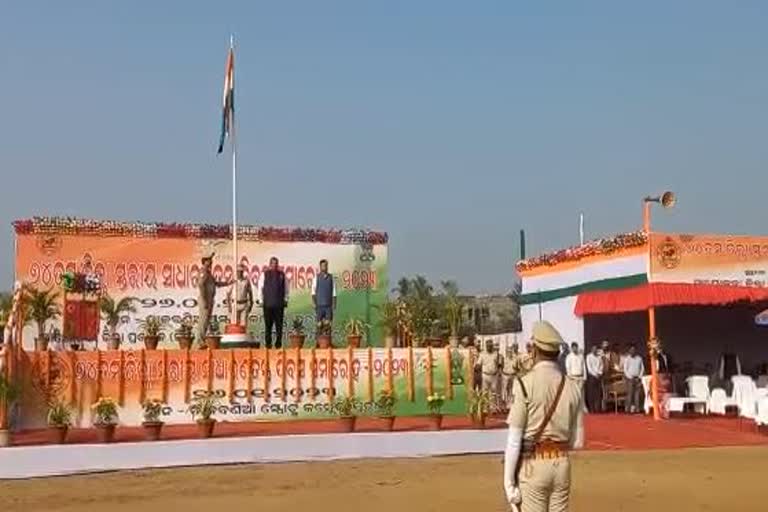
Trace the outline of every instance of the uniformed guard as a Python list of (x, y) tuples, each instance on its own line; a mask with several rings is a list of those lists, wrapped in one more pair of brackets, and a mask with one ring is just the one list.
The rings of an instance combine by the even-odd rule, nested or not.
[(520, 372), (520, 366), (521, 362), (517, 343), (513, 343), (507, 347), (503, 363), (502, 372), (502, 397), (504, 404), (508, 405), (510, 400), (513, 382)]
[(199, 278), (198, 291), (199, 291), (198, 306), (198, 343), (202, 344), (209, 327), (215, 303), (216, 288), (230, 286), (231, 282), (216, 281), (212, 273), (212, 264), (215, 253), (211, 253), (204, 256), (201, 260), (202, 268), (202, 272)]
[(560, 345), (563, 341), (558, 331), (549, 322), (541, 321), (533, 325), (532, 336), (535, 364), (530, 372), (514, 380), (508, 419), (509, 431), (504, 463), (504, 487), (507, 499), (513, 509), (522, 512), (563, 512), (568, 510), (570, 487), (570, 464), (568, 453), (571, 448), (580, 448), (583, 443), (583, 399), (581, 382), (569, 378), (562, 373), (557, 363)]
[(237, 280), (229, 291), (227, 296), (230, 303), (230, 312), (231, 310), (235, 287), (237, 288), (236, 323), (248, 328), (248, 319), (252, 310), (254, 301), (251, 283), (246, 274), (248, 268), (244, 265), (239, 265), (237, 275)]

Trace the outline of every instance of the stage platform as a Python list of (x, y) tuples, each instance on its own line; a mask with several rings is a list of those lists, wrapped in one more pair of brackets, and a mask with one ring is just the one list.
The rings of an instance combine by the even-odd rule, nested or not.
[[(449, 418), (447, 424), (452, 430), (433, 432), (404, 429), (421, 427), (418, 418), (399, 418), (398, 432), (321, 433), (322, 423), (310, 422), (287, 422), (280, 424), (222, 424), (218, 430), (218, 437), (206, 440), (193, 439), (195, 432), (194, 426), (170, 426), (164, 440), (157, 442), (140, 442), (141, 429), (119, 429), (118, 443), (109, 445), (93, 444), (94, 438), (90, 429), (72, 432), (70, 444), (60, 446), (37, 444), (44, 436), (43, 432), (22, 433), (16, 436), (17, 446), (0, 449), (0, 479), (13, 479), (120, 470), (224, 464), (270, 463), (370, 458), (409, 458), (453, 455), (502, 453), (507, 430), (500, 428), (481, 430), (470, 430), (465, 418)], [(600, 415), (586, 417), (587, 450), (635, 450), (763, 445), (768, 445), (768, 436), (758, 433), (753, 422), (739, 419), (705, 417), (692, 419), (675, 419), (657, 422), (644, 416)], [(492, 425), (500, 427), (504, 424), (495, 419)]]

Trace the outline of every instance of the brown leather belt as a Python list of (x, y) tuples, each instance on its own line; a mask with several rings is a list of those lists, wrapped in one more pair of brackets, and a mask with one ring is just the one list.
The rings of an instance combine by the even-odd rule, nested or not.
[(528, 459), (551, 459), (567, 457), (570, 450), (570, 444), (567, 442), (560, 442), (545, 439), (540, 441), (534, 445), (526, 445), (524, 442), (522, 453), (522, 457)]

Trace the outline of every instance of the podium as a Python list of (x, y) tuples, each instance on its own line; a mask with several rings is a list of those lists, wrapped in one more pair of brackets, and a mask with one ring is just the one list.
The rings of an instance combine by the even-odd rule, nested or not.
[(229, 348), (247, 348), (252, 347), (257, 343), (247, 332), (246, 327), (238, 324), (228, 324), (225, 328), (225, 332), (221, 338), (220, 345), (222, 349)]

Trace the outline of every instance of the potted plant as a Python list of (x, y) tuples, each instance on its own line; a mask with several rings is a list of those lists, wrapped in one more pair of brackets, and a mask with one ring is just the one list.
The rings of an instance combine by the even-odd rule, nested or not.
[(144, 420), (142, 424), (145, 434), (146, 441), (155, 441), (159, 440), (164, 423), (160, 419), (163, 403), (160, 399), (151, 399), (144, 402), (143, 407), (143, 416)]
[(4, 329), (8, 321), (13, 305), (13, 295), (10, 293), (4, 293), (0, 293), (0, 337), (4, 336), (3, 335)]
[(23, 297), (25, 310), (27, 319), (34, 322), (37, 326), (38, 332), (38, 336), (35, 340), (35, 349), (38, 351), (45, 351), (48, 347), (48, 338), (46, 334), (46, 324), (50, 321), (58, 319), (61, 315), (61, 310), (58, 304), (59, 292), (52, 288), (48, 290), (39, 290), (31, 287), (27, 287)]
[(429, 426), (430, 430), (440, 430), (442, 422), (442, 416), (441, 411), (445, 401), (445, 397), (437, 393), (427, 396), (427, 403), (430, 413), (428, 417), (430, 421)]
[(316, 336), (316, 340), (317, 348), (332, 348), (332, 324), (328, 319), (324, 319), (317, 322)]
[(160, 339), (160, 334), (162, 330), (162, 324), (159, 318), (155, 316), (148, 316), (141, 323), (143, 334), (144, 343), (147, 350), (156, 350)]
[(386, 431), (392, 431), (395, 419), (394, 413), (394, 409), (397, 399), (393, 392), (385, 389), (380, 391), (375, 404), (379, 418), (384, 422)]
[(194, 338), (193, 330), (194, 326), (194, 322), (191, 317), (184, 317), (182, 320), (176, 330), (175, 335), (181, 349), (186, 350), (190, 349), (192, 346)]
[(397, 337), (400, 320), (400, 317), (397, 303), (389, 300), (387, 300), (380, 306), (376, 306), (380, 312), (380, 317), (379, 324), (382, 328), (384, 333), (384, 344), (386, 348), (390, 348), (394, 346)]
[(212, 349), (220, 349), (221, 338), (220, 327), (218, 321), (212, 320), (209, 325), (205, 338), (204, 343), (205, 347)]
[(0, 406), (5, 406), (0, 409), (0, 447), (5, 447), (10, 445), (10, 439), (9, 418), (5, 415), (7, 410), (9, 414), (21, 393), (20, 388), (14, 383), (8, 380), (6, 376), (0, 373)]
[(115, 429), (119, 419), (116, 401), (109, 397), (100, 397), (97, 402), (92, 405), (92, 409), (95, 416), (93, 423), (97, 430), (99, 441), (103, 443), (110, 443), (114, 441)]
[(357, 401), (352, 397), (334, 397), (332, 404), (332, 410), (339, 415), (339, 421), (342, 431), (346, 433), (354, 431), (355, 421), (355, 409), (357, 405)]
[(353, 348), (359, 348), (366, 329), (370, 326), (358, 318), (352, 317), (348, 319), (345, 325), (345, 330), (347, 337), (348, 345)]
[(67, 434), (72, 422), (72, 412), (68, 405), (60, 401), (55, 401), (49, 406), (47, 418), (48, 427), (52, 434), (52, 439), (55, 444), (64, 444)]
[(470, 418), (474, 427), (481, 429), (485, 428), (486, 418), (491, 413), (492, 400), (491, 393), (487, 390), (477, 392), (471, 392), (468, 402), (468, 410)]
[(300, 316), (296, 316), (292, 322), (292, 329), (289, 334), (289, 339), (291, 348), (303, 348), (306, 337), (304, 333), (304, 321)]
[(190, 411), (198, 426), (199, 434), (201, 438), (208, 438), (212, 437), (216, 421), (213, 417), (219, 404), (219, 399), (213, 394), (205, 394), (194, 398), (191, 406)]
[(125, 297), (116, 302), (109, 294), (104, 294), (99, 301), (99, 305), (101, 313), (108, 327), (109, 333), (108, 341), (110, 350), (119, 350), (121, 339), (117, 332), (117, 328), (122, 316), (129, 314), (136, 314), (137, 310), (134, 304), (138, 299), (134, 297)]

